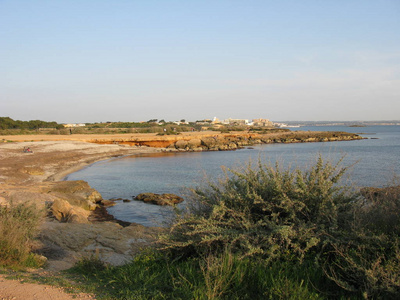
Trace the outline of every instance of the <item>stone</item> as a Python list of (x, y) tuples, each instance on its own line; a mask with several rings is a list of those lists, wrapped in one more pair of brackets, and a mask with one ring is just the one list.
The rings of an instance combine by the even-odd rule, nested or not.
[(178, 149), (186, 149), (188, 145), (187, 141), (183, 140), (178, 140), (175, 144), (175, 148)]
[(68, 201), (61, 199), (55, 199), (51, 207), (51, 211), (53, 215), (57, 220), (61, 222), (72, 223), (89, 223), (88, 219), (89, 213), (89, 212), (81, 208), (72, 206)]
[(94, 189), (90, 187), (88, 183), (82, 180), (75, 181), (67, 181), (55, 182), (48, 186), (44, 188), (43, 192), (50, 194), (58, 198), (63, 199), (67, 201), (73, 206), (77, 206), (83, 208), (87, 210), (93, 210), (97, 207), (97, 203), (101, 201), (102, 197), (100, 193)]
[(188, 141), (187, 142), (187, 147), (190, 149), (194, 150), (200, 148), (202, 143), (201, 140), (202, 139), (192, 139)]
[[(116, 205), (115, 201), (111, 200), (102, 199), (100, 203), (102, 203), (100, 204), (106, 207), (110, 207)], [(125, 200), (124, 201), (125, 203)]]
[(182, 202), (184, 199), (174, 194), (170, 194), (168, 193), (164, 194), (146, 193), (141, 193), (134, 198), (135, 200), (144, 201), (142, 202), (163, 206), (168, 205), (172, 206)]
[(98, 257), (103, 262), (113, 265), (122, 265), (132, 260), (135, 255), (139, 253), (145, 248), (153, 246), (156, 239), (157, 234), (161, 233), (162, 229), (153, 227), (147, 227), (137, 224), (133, 224), (127, 227), (123, 227), (113, 222), (105, 222), (90, 224), (70, 224), (64, 223), (46, 222), (42, 226), (39, 238), (43, 244), (42, 248), (45, 256), (53, 260), (63, 261), (72, 256), (70, 268), (75, 260), (82, 258)]

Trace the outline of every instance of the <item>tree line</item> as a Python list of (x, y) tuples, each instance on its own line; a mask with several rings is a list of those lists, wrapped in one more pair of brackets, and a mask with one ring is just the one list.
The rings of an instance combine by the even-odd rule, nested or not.
[(8, 117), (0, 117), (0, 129), (4, 130), (5, 129), (20, 129), (33, 130), (37, 130), (40, 128), (54, 128), (59, 129), (64, 128), (64, 126), (54, 121), (50, 122), (48, 122), (40, 120), (32, 120), (28, 121), (14, 120), (12, 118)]

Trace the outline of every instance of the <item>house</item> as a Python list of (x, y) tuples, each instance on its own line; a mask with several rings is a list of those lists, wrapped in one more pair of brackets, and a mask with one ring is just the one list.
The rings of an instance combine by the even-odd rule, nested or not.
[(83, 127), (87, 125), (83, 123), (78, 123), (80, 124), (63, 124), (64, 127), (67, 128), (79, 127)]
[(235, 119), (229, 118), (224, 121), (225, 124), (234, 125), (247, 125), (249, 124), (249, 120), (245, 119)]
[(267, 119), (263, 119), (259, 118), (261, 119), (253, 119), (252, 121), (254, 126), (267, 127), (272, 127), (274, 126), (273, 122)]

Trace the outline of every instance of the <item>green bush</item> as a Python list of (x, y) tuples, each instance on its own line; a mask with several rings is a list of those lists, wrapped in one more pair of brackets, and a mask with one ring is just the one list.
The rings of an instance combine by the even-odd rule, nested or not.
[(399, 232), (400, 210), (399, 189), (389, 189), (391, 193), (384, 193), (385, 197), (369, 198), (355, 189), (340, 185), (339, 181), (347, 169), (337, 164), (325, 163), (320, 156), (316, 164), (305, 171), (298, 169), (282, 169), (278, 164), (274, 167), (259, 163), (256, 169), (250, 165), (241, 172), (230, 170), (230, 175), (218, 183), (210, 183), (205, 187), (192, 189), (191, 204), (188, 210), (178, 215), (169, 232), (161, 237), (162, 251), (174, 258), (201, 257), (207, 255), (219, 255), (227, 249), (241, 259), (261, 259), (269, 265), (287, 263), (313, 265), (325, 278), (335, 284), (337, 293), (349, 293), (358, 297), (395, 298), (400, 295), (400, 243)]
[(30, 252), (31, 248), (32, 240), (37, 232), (37, 229), (43, 215), (41, 211), (37, 209), (35, 205), (31, 204), (21, 204), (15, 205), (11, 203), (9, 206), (0, 206), (0, 265), (3, 266), (19, 267), (30, 266), (28, 267), (38, 266), (42, 263), (40, 261), (36, 256)]
[(192, 190), (191, 202), (186, 211), (180, 212), (167, 233), (160, 237), (160, 249), (156, 252), (139, 255), (129, 264), (119, 267), (106, 266), (98, 261), (84, 261), (73, 270), (85, 276), (85, 286), (109, 299), (398, 299), (400, 295), (400, 186), (393, 186), (382, 189), (356, 189), (340, 185), (339, 181), (347, 169), (337, 164), (325, 163), (320, 156), (315, 164), (305, 171), (298, 169), (282, 169), (279, 165), (271, 166), (259, 163), (255, 168), (250, 164), (241, 171), (231, 171), (224, 179)]
[(330, 244), (330, 254), (328, 251), (320, 258), (326, 275), (344, 289), (350, 291), (362, 291), (365, 298), (398, 299), (400, 294), (400, 186), (394, 185), (383, 188), (364, 188), (360, 191), (363, 196), (362, 200), (354, 204), (349, 212), (354, 216), (352, 229), (347, 231), (345, 235)]
[(211, 184), (206, 188), (198, 188), (193, 190), (189, 214), (181, 215), (172, 226), (170, 233), (162, 237), (163, 249), (168, 250), (183, 256), (191, 256), (210, 251), (217, 253), (229, 246), (233, 252), (243, 256), (261, 256), (268, 260), (275, 259), (287, 254), (296, 256), (301, 260), (310, 249), (321, 248), (324, 242), (339, 230), (342, 222), (341, 214), (351, 202), (355, 200), (356, 196), (346, 189), (336, 184), (346, 170), (324, 162), (319, 157), (317, 164), (308, 171), (281, 169), (278, 165), (273, 167), (259, 163), (257, 170), (249, 166), (243, 172), (229, 171), (233, 174), (218, 184)]

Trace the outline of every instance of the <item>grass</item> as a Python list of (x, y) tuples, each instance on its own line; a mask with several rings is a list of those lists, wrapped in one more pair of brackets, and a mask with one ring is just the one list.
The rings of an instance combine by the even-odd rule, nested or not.
[(12, 203), (8, 206), (0, 206), (0, 266), (15, 268), (38, 267), (43, 265), (43, 260), (38, 256), (32, 253), (31, 250), (32, 242), (36, 235), (38, 226), (44, 213), (34, 205), (25, 203), (21, 204), (14, 204)]
[(87, 291), (95, 293), (101, 299), (324, 299), (311, 283), (310, 278), (321, 278), (321, 274), (312, 267), (299, 267), (299, 265), (287, 263), (283, 264), (279, 263), (269, 265), (262, 261), (243, 260), (227, 252), (218, 257), (210, 256), (185, 260), (169, 260), (157, 253), (150, 253), (138, 256), (133, 262), (121, 267), (104, 266), (96, 260), (83, 260), (69, 272), (78, 273), (82, 276)]

